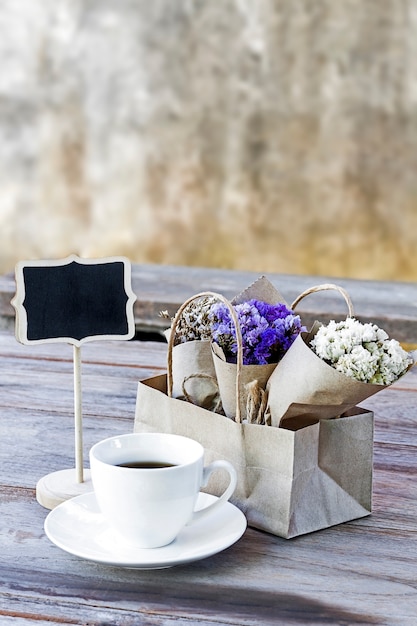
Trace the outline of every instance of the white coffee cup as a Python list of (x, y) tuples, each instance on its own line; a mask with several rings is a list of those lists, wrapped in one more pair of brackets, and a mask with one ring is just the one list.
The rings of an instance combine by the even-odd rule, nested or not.
[[(157, 433), (132, 433), (101, 440), (90, 449), (90, 466), (93, 485), (98, 505), (109, 526), (127, 542), (141, 548), (161, 547), (172, 542), (186, 525), (212, 513), (229, 499), (235, 490), (237, 479), (235, 470), (231, 464), (224, 460), (215, 461), (204, 467), (204, 448), (195, 440), (177, 435)], [(202, 510), (194, 511), (199, 491), (207, 482), (211, 473), (221, 468), (229, 473), (230, 481), (224, 493), (214, 502)], [(161, 464), (165, 467), (122, 467), (126, 464)]]

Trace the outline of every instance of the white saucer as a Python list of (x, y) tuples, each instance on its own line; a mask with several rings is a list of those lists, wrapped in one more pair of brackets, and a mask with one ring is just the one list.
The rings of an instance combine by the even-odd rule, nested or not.
[[(166, 568), (209, 557), (227, 548), (236, 542), (246, 530), (247, 522), (243, 513), (228, 501), (221, 508), (184, 528), (174, 542), (165, 547), (150, 549), (144, 549), (126, 545), (108, 525), (102, 515), (96, 502), (95, 494), (92, 492), (75, 497), (60, 504), (48, 514), (44, 526), (46, 534), (53, 543), (65, 551), (85, 559), (110, 565), (138, 569), (151, 569)], [(196, 509), (204, 508), (217, 498), (200, 492)]]

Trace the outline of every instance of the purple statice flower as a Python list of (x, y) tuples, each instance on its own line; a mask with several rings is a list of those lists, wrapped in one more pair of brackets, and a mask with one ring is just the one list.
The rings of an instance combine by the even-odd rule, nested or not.
[[(241, 329), (243, 344), (243, 364), (264, 364), (278, 362), (289, 348), (299, 333), (305, 330), (299, 317), (283, 303), (271, 304), (253, 299), (234, 306)], [(212, 338), (224, 351), (227, 361), (236, 363), (237, 358), (237, 346), (235, 328), (227, 306), (221, 302), (212, 306), (210, 313)]]

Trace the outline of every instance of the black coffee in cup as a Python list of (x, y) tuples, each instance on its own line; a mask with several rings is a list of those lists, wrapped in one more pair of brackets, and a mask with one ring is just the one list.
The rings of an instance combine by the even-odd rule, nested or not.
[(117, 464), (118, 467), (132, 468), (141, 469), (156, 469), (172, 467), (176, 465), (172, 463), (153, 461), (130, 461)]

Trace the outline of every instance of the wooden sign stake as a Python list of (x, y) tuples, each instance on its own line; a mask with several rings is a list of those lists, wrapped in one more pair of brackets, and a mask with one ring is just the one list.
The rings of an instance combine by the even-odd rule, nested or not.
[(82, 421), (82, 398), (81, 375), (81, 351), (80, 347), (74, 345), (73, 349), (74, 371), (74, 406), (75, 428), (75, 464), (77, 483), (84, 483), (83, 454), (83, 444)]
[(88, 341), (102, 340), (129, 339), (134, 338), (135, 330), (133, 307), (136, 297), (131, 288), (131, 268), (129, 260), (119, 257), (101, 259), (81, 259), (74, 254), (65, 259), (54, 261), (31, 261), (18, 263), (16, 267), (16, 294), (12, 301), (16, 314), (16, 339), (24, 344), (55, 342), (66, 342), (73, 345), (74, 393), (75, 468), (53, 472), (40, 479), (36, 486), (36, 496), (39, 503), (50, 510), (67, 499), (93, 490), (90, 471), (83, 467), (82, 385), (81, 366), (81, 344)]

